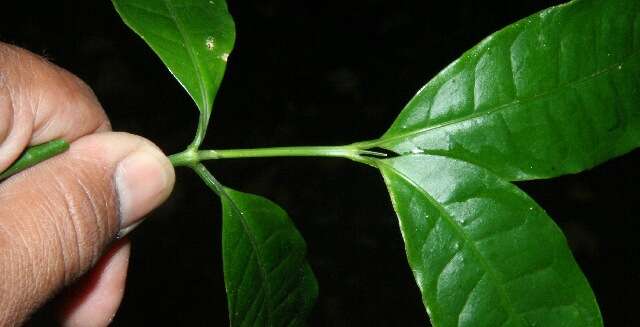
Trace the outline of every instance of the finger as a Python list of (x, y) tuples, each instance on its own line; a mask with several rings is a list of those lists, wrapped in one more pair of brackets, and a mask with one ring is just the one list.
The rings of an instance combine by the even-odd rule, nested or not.
[(76, 76), (36, 55), (23, 49), (11, 46), (0, 42), (0, 172), (9, 166), (18, 156), (27, 145), (41, 144), (54, 139), (61, 138), (70, 142), (82, 136), (98, 131), (110, 130), (110, 124), (103, 110), (91, 89)]
[(19, 323), (31, 312), (64, 285), (68, 285), (93, 265), (120, 231), (126, 230), (140, 221), (141, 217), (158, 205), (170, 194), (174, 180), (174, 171), (169, 161), (154, 145), (140, 137), (124, 133), (100, 133), (83, 137), (73, 143), (67, 152), (40, 164), (0, 184), (0, 299), (0, 322)]
[(115, 315), (123, 296), (124, 292), (130, 249), (130, 242), (126, 239), (122, 239), (117, 243), (102, 257), (97, 265), (70, 288), (66, 290), (62, 300), (61, 317), (62, 325), (66, 327), (98, 326), (107, 326)]

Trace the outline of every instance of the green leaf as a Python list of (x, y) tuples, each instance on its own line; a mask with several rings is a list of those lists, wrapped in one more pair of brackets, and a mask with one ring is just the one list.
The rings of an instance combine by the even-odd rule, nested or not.
[(409, 263), (422, 294), (423, 300), (434, 326), (447, 327), (546, 326), (583, 327), (602, 326), (602, 320), (592, 291), (572, 256), (561, 231), (538, 205), (518, 188), (487, 170), (460, 160), (437, 156), (416, 154), (379, 161), (379, 165), (388, 187), (395, 210), (398, 215)]
[(317, 296), (318, 290), (317, 282), (311, 269), (305, 258), (306, 254), (306, 244), (284, 210), (272, 202), (262, 197), (225, 188), (221, 195), (223, 207), (223, 252), (225, 285), (227, 292), (231, 326), (303, 326)]
[(467, 161), (488, 168), (507, 180), (521, 180), (543, 178), (578, 172), (630, 151), (640, 144), (640, 0), (581, 0), (548, 9), (520, 21), (488, 37), (446, 68), (421, 89), (404, 109), (388, 131), (374, 145), (402, 154), (417, 153), (438, 154)]
[(222, 79), (228, 58), (235, 42), (235, 27), (224, 0), (111, 0), (125, 23), (145, 40), (192, 97), (207, 123), (211, 112), (213, 101)]

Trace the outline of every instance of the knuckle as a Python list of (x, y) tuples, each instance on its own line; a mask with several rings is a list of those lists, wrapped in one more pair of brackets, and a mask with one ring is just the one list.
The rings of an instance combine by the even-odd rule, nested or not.
[(12, 98), (10, 93), (8, 89), (4, 84), (2, 72), (0, 72), (0, 144), (4, 143), (8, 136), (13, 124), (13, 114), (14, 108)]
[(18, 69), (16, 63), (21, 63), (19, 50), (15, 49), (15, 47), (0, 43), (0, 152), (0, 171), (5, 168), (18, 156), (24, 145), (27, 143), (29, 134), (33, 128), (30, 124), (33, 117), (31, 113), (26, 110), (19, 110), (20, 106), (24, 104), (24, 101), (20, 95), (22, 86), (26, 82), (22, 75), (16, 73)]
[[(108, 119), (93, 90), (80, 78), (63, 68), (51, 63), (48, 59), (24, 49), (10, 45), (0, 43), (0, 89), (3, 84), (12, 96), (14, 106), (17, 111), (32, 117), (29, 121), (34, 132), (33, 138), (43, 141), (50, 139), (51, 135), (66, 135), (73, 139), (104, 128), (109, 126)], [(76, 117), (72, 120), (64, 121), (60, 117)], [(2, 95), (0, 90), (0, 112), (2, 111)], [(0, 113), (0, 121), (3, 119)]]
[(56, 116), (73, 115), (79, 115), (82, 119), (82, 128), (86, 129), (83, 134), (92, 132), (101, 128), (103, 124), (108, 124), (108, 118), (92, 89), (81, 79), (75, 75), (64, 69), (47, 62), (45, 69), (42, 69), (46, 76), (41, 76), (39, 85), (43, 86), (40, 91), (41, 98), (46, 99), (46, 102), (41, 102), (33, 105), (35, 118), (35, 130), (40, 130), (41, 125), (51, 121), (55, 120)]

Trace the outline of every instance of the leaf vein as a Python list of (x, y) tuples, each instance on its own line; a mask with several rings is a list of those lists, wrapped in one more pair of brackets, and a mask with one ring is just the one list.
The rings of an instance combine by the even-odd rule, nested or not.
[(232, 206), (232, 207), (237, 213), (242, 226), (248, 238), (250, 243), (253, 250), (252, 253), (256, 255), (256, 262), (259, 269), (262, 275), (263, 282), (265, 283), (265, 299), (267, 314), (267, 319), (270, 323), (272, 319), (272, 304), (269, 299), (271, 298), (272, 294), (271, 286), (268, 280), (267, 276), (268, 276), (265, 263), (264, 258), (258, 246), (258, 242), (255, 237), (251, 232), (250, 234), (250, 229), (245, 220), (244, 213), (236, 204), (223, 188), (221, 191), (221, 195), (225, 196)]
[(145, 7), (140, 5), (138, 5), (132, 2), (122, 2), (121, 5), (136, 9), (140, 11), (145, 12), (149, 14), (157, 15), (168, 19), (172, 20), (172, 18), (169, 14), (162, 12), (150, 9), (149, 7)]
[(529, 103), (559, 93), (565, 89), (572, 88), (613, 71), (618, 70), (618, 66), (631, 62), (640, 52), (636, 51), (620, 62), (612, 64), (585, 77), (569, 82), (562, 84), (552, 90), (525, 98), (516, 99), (508, 103), (506, 103), (485, 111), (477, 112), (445, 122), (417, 129), (387, 137), (382, 137), (375, 142), (375, 146), (384, 146), (396, 140), (408, 138), (442, 128), (494, 114), (494, 113), (517, 108), (521, 105)]
[(510, 316), (517, 318), (522, 325), (526, 324), (517, 313), (513, 304), (509, 301), (510, 297), (508, 296), (503, 284), (499, 277), (499, 273), (495, 271), (482, 255), (474, 242), (470, 238), (462, 227), (458, 225), (454, 218), (449, 215), (442, 206), (414, 181), (404, 174), (386, 163), (381, 159), (379, 163), (386, 166), (394, 173), (406, 181), (416, 189), (420, 195), (421, 193), (426, 201), (432, 204), (440, 213), (444, 220), (452, 226), (456, 234), (469, 245), (469, 249), (482, 267), (484, 271), (496, 285), (500, 301), (509, 313)]
[(473, 287), (469, 290), (464, 303), (458, 313), (457, 322), (456, 326), (460, 326), (460, 320), (461, 316), (464, 311), (465, 308), (470, 304), (470, 300), (472, 297), (473, 293), (486, 275), (486, 272), (483, 272), (481, 276), (475, 281)]
[(172, 0), (165, 0), (165, 5), (171, 16), (175, 20), (176, 27), (179, 33), (185, 42), (186, 45), (185, 48), (190, 58), (195, 71), (196, 71), (196, 78), (199, 86), (202, 104), (204, 107), (200, 109), (205, 116), (208, 111), (209, 107), (208, 98), (206, 92), (205, 82), (203, 79), (202, 69), (198, 60), (193, 52), (193, 49), (188, 45), (191, 41), (188, 36), (183, 29), (184, 27), (173, 6)]

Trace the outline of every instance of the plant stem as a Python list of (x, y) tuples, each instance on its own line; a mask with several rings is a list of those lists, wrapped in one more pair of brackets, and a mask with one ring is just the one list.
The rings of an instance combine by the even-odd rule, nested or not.
[(201, 160), (216, 159), (248, 158), (267, 157), (304, 157), (308, 156), (323, 157), (337, 157), (350, 158), (358, 154), (358, 150), (340, 147), (322, 146), (304, 146), (302, 147), (280, 147), (268, 148), (246, 149), (214, 150), (207, 150), (199, 151), (198, 155)]
[(19, 172), (64, 152), (69, 149), (69, 145), (66, 141), (59, 139), (31, 147), (24, 151), (22, 155), (8, 168), (0, 174), (0, 181), (5, 179)]
[(384, 153), (360, 149), (348, 144), (347, 146), (314, 146), (282, 147), (247, 149), (207, 150), (201, 150), (197, 151), (190, 149), (170, 156), (170, 160), (174, 166), (190, 166), (192, 167), (201, 161), (206, 160), (245, 158), (274, 157), (340, 157), (367, 164), (372, 166), (372, 157), (385, 157)]
[(210, 189), (215, 193), (220, 196), (224, 193), (224, 188), (221, 183), (217, 181), (217, 180), (208, 170), (204, 165), (200, 163), (192, 166), (193, 169)]
[(201, 111), (199, 116), (197, 130), (194, 139), (187, 149), (197, 150), (200, 146), (206, 134), (209, 120), (209, 114)]
[(174, 167), (187, 166), (195, 169), (195, 165), (197, 165), (200, 161), (197, 151), (192, 149), (189, 147), (185, 151), (175, 154), (169, 156), (170, 161)]

